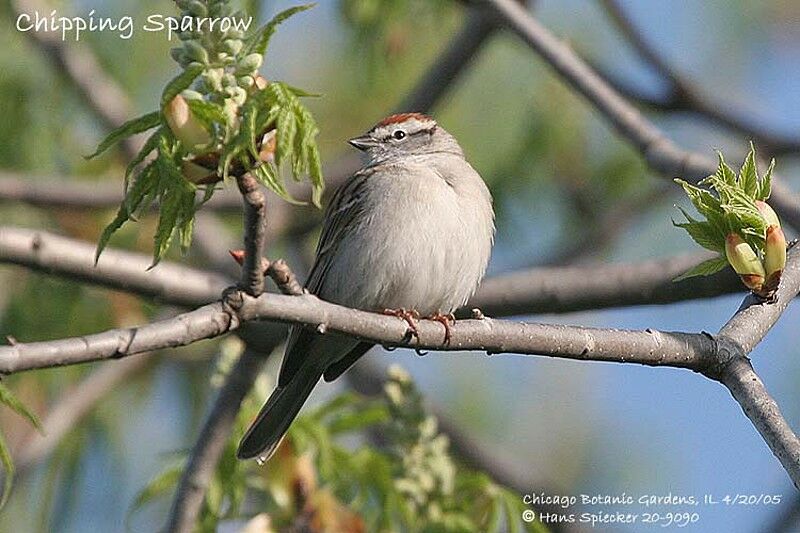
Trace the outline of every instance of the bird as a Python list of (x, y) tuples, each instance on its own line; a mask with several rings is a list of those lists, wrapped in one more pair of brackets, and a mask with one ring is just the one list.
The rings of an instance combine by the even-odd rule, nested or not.
[[(365, 164), (336, 191), (326, 209), (314, 261), (306, 283), (306, 290), (323, 300), (351, 308), (394, 315), (405, 319), (415, 333), (414, 320), (420, 317), (441, 321), (445, 327), (445, 342), (449, 342), (449, 323), (455, 310), (463, 306), (474, 293), (486, 271), (494, 239), (495, 220), (491, 193), (478, 172), (471, 166), (457, 140), (428, 115), (415, 112), (390, 115), (362, 135), (349, 140), (350, 145), (364, 153)], [(276, 387), (239, 444), (236, 457), (264, 462), (272, 455), (319, 380), (334, 381), (371, 348), (374, 344), (334, 333), (323, 334), (309, 327), (295, 326), (290, 331)]]

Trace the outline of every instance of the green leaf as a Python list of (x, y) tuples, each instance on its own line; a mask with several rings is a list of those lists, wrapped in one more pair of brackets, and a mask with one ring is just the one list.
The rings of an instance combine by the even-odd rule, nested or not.
[(184, 469), (184, 462), (182, 461), (168, 467), (149, 482), (136, 496), (126, 516), (126, 525), (129, 521), (131, 515), (145, 505), (159, 497), (167, 494), (177, 485)]
[(291, 109), (287, 108), (282, 108), (278, 114), (277, 119), (277, 143), (275, 157), (276, 164), (279, 165), (292, 153), (294, 138), (297, 132), (297, 126), (295, 116)]
[(311, 3), (290, 8), (283, 11), (274, 16), (270, 21), (256, 31), (251, 37), (245, 53), (239, 54), (243, 57), (253, 53), (257, 53), (263, 56), (266, 52), (270, 40), (275, 31), (280, 24), (295, 14), (310, 9), (317, 4)]
[(176, 229), (194, 214), (194, 196), (195, 186), (185, 179), (175, 161), (161, 152), (156, 160), (157, 168), (160, 174), (160, 181), (165, 184), (164, 192), (162, 196), (158, 223), (154, 240), (154, 257), (150, 269), (158, 264), (169, 247)]
[(41, 433), (44, 431), (37, 416), (28, 409), (5, 384), (0, 383), (0, 402), (8, 407), (21, 416), (25, 418)]
[(672, 280), (675, 282), (689, 278), (699, 276), (706, 276), (711, 275), (722, 270), (729, 265), (726, 257), (720, 256), (702, 262), (683, 274)]
[(8, 447), (4, 436), (0, 432), (0, 461), (5, 471), (2, 496), (0, 496), (0, 510), (4, 507), (10, 495), (11, 490), (15, 473), (15, 467)]
[(161, 102), (161, 110), (178, 95), (184, 90), (190, 87), (195, 80), (203, 71), (204, 67), (198, 64), (190, 64), (183, 72), (174, 78), (167, 84), (162, 93)]
[(773, 158), (770, 162), (768, 168), (760, 182), (758, 191), (756, 199), (766, 201), (770, 197), (771, 193), (771, 181), (773, 172), (775, 165), (775, 159)]
[(729, 185), (734, 186), (737, 184), (737, 178), (736, 174), (733, 170), (724, 160), (723, 153), (718, 151), (718, 156), (719, 162), (717, 170), (715, 174), (716, 176), (720, 177), (723, 181)]
[(752, 198), (756, 196), (759, 185), (759, 181), (757, 173), (755, 158), (755, 149), (752, 142), (750, 144), (750, 150), (740, 170), (739, 179), (740, 184), (745, 194)]
[(140, 150), (127, 166), (125, 173), (125, 189), (127, 192), (128, 186), (128, 178), (138, 165), (142, 163), (146, 157), (156, 149), (158, 149), (164, 129), (163, 127), (157, 129), (146, 141), (142, 148)]
[(294, 96), (301, 97), (313, 97), (315, 98), (325, 96), (320, 93), (315, 93), (309, 92), (303, 89), (292, 86), (288, 84), (284, 83), (284, 85), (288, 91), (290, 91)]
[(215, 126), (223, 128), (228, 124), (228, 117), (222, 106), (209, 101), (193, 98), (185, 100), (194, 117), (202, 123), (206, 130), (213, 134)]
[(101, 141), (94, 153), (84, 157), (88, 160), (96, 157), (122, 140), (133, 135), (149, 130), (159, 125), (161, 116), (160, 112), (156, 111), (136, 118), (126, 122), (118, 128), (109, 133), (107, 137)]
[(705, 248), (714, 251), (722, 253), (725, 247), (725, 235), (719, 232), (711, 223), (704, 221), (698, 221), (691, 218), (688, 214), (684, 212), (689, 222), (685, 223), (677, 223), (673, 220), (673, 225), (684, 229), (696, 243)]
[(139, 174), (135, 180), (133, 185), (127, 193), (114, 219), (106, 226), (101, 235), (97, 245), (95, 256), (95, 263), (96, 265), (102, 252), (107, 245), (112, 235), (118, 230), (128, 221), (144, 199), (156, 186), (159, 178), (154, 163), (149, 163)]

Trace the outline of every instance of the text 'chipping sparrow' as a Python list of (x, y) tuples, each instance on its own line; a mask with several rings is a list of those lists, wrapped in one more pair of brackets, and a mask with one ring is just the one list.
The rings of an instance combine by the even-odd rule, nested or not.
[[(307, 289), (325, 301), (369, 311), (408, 310), (438, 320), (465, 304), (482, 280), (490, 255), (494, 230), (494, 216), (490, 193), (480, 176), (466, 160), (458, 142), (430, 117), (417, 113), (403, 113), (386, 118), (362, 136), (350, 140), (350, 144), (366, 153), (369, 162), (336, 192), (326, 211), (315, 262), (308, 277)], [(321, 377), (330, 382), (348, 369), (373, 344), (334, 334), (324, 335), (305, 327), (292, 327), (277, 386), (239, 445), (238, 458), (269, 458)]]

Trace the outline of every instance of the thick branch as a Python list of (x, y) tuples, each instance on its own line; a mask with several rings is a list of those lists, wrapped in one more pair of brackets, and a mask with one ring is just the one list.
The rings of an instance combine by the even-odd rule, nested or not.
[[(670, 140), (631, 104), (621, 96), (566, 45), (554, 36), (522, 7), (513, 0), (486, 0), (507, 25), (544, 59), (570, 86), (585, 97), (614, 127), (621, 135), (639, 150), (648, 164), (655, 170), (669, 178), (677, 175), (693, 182), (715, 172), (716, 164), (714, 158), (682, 149)], [(785, 221), (796, 229), (800, 228), (800, 204), (790, 190), (778, 183), (774, 183), (771, 202)]]
[(477, 307), (490, 316), (526, 315), (548, 313), (564, 313), (624, 306), (664, 304), (741, 292), (746, 290), (732, 270), (728, 269), (712, 276), (691, 278), (676, 282), (672, 280), (713, 255), (703, 252), (693, 254), (633, 263), (611, 264), (590, 264), (577, 266), (541, 267), (494, 276), (484, 280), (466, 308), (460, 311), (460, 316), (469, 316), (468, 308)]
[(0, 226), (0, 262), (16, 264), (36, 270), (147, 296), (168, 304), (190, 307), (195, 307), (217, 300), (222, 291), (232, 283), (229, 279), (214, 273), (194, 269), (174, 263), (163, 262), (154, 269), (147, 271), (152, 259), (142, 254), (111, 249), (107, 249), (100, 257), (97, 266), (94, 266), (95, 245), (42, 231)]
[[(490, 277), (483, 282), (470, 302), (459, 314), (468, 318), (471, 308), (478, 307), (487, 315), (496, 317), (548, 313), (566, 313), (585, 310), (636, 305), (664, 304), (693, 299), (713, 297), (745, 291), (740, 281), (730, 270), (712, 276), (692, 278), (675, 283), (671, 280), (711, 256), (703, 252), (689, 255), (633, 263), (611, 264), (591, 264), (568, 267), (539, 267)], [(102, 255), (97, 267), (93, 267), (95, 245), (41, 231), (0, 226), (0, 262), (12, 263), (48, 273), (154, 298), (165, 304), (193, 307), (213, 302), (232, 281), (223, 276), (165, 261), (151, 271), (145, 270), (152, 260), (149, 256), (108, 248)], [(283, 292), (288, 294), (297, 293), (296, 279), (292, 290)], [(226, 252), (224, 261), (236, 266)]]
[(567, 359), (638, 363), (651, 366), (669, 366), (701, 370), (710, 362), (705, 354), (713, 353), (713, 339), (702, 334), (623, 330), (515, 322), (491, 319), (461, 320), (451, 327), (451, 343), (444, 347), (442, 343), (444, 334), (441, 324), (424, 320), (418, 325), (419, 339), (410, 342), (406, 322), (395, 318), (343, 307), (322, 301), (312, 295), (290, 296), (267, 293), (256, 298), (237, 292), (229, 294), (229, 304), (214, 303), (170, 319), (138, 327), (117, 329), (98, 334), (60, 340), (17, 344), (0, 348), (0, 373), (8, 374), (22, 371), (126, 356), (152, 350), (185, 345), (203, 339), (216, 337), (238, 328), (242, 321), (265, 320), (308, 325), (320, 331), (350, 335), (376, 343), (432, 350), (462, 351), (467, 350), (485, 351), (491, 354), (510, 353), (543, 355)]

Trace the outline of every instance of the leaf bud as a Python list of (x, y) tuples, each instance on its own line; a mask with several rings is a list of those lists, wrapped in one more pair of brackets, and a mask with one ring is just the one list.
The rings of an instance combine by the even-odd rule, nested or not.
[(725, 250), (728, 261), (747, 287), (752, 290), (757, 291), (761, 289), (763, 285), (765, 277), (765, 270), (755, 251), (736, 233), (731, 233), (726, 238)]
[(257, 71), (261, 65), (263, 61), (263, 56), (257, 53), (249, 54), (240, 60), (238, 66), (239, 70), (244, 73)]
[(787, 254), (787, 244), (784, 233), (780, 227), (776, 225), (771, 225), (767, 230), (766, 237), (764, 267), (765, 265), (766, 277), (765, 288), (771, 291), (777, 290), (781, 276), (786, 264)]
[(165, 106), (164, 115), (168, 125), (177, 138), (186, 146), (191, 150), (197, 146), (208, 144), (211, 139), (209, 132), (203, 126), (200, 121), (195, 118), (186, 102), (185, 98), (181, 95), (178, 95)]
[(188, 40), (184, 42), (184, 48), (188, 57), (204, 65), (208, 63), (209, 58), (208, 53), (204, 47), (196, 40)]
[(777, 226), (779, 229), (781, 226), (779, 219), (775, 211), (765, 202), (760, 200), (756, 200), (755, 204), (764, 219), (767, 223), (767, 226)]

